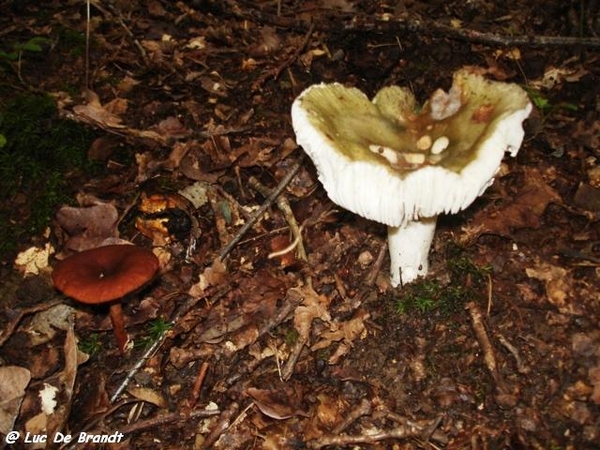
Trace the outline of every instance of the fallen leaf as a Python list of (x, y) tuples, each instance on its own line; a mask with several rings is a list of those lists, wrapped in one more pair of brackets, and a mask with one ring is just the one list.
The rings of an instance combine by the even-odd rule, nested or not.
[(99, 202), (91, 206), (81, 207), (62, 206), (56, 214), (57, 223), (68, 236), (65, 247), (72, 250), (80, 251), (96, 247), (107, 238), (113, 238), (119, 235), (117, 224), (119, 215), (117, 210), (113, 204)]
[(33, 347), (48, 342), (54, 338), (59, 331), (67, 331), (70, 326), (70, 319), (76, 309), (65, 304), (59, 304), (53, 307), (35, 314), (30, 323), (25, 329), (29, 336), (30, 342)]
[(485, 208), (477, 212), (468, 227), (464, 230), (469, 239), (484, 234), (494, 234), (511, 237), (513, 230), (527, 228), (536, 229), (540, 228), (540, 219), (549, 203), (562, 203), (562, 199), (556, 191), (545, 182), (538, 170), (529, 170), (525, 177), (525, 184), (517, 193), (512, 200), (497, 207)]
[(576, 192), (573, 198), (574, 205), (581, 208), (594, 213), (600, 213), (600, 187), (595, 187), (582, 183), (580, 183)]
[(171, 138), (179, 138), (184, 137), (190, 132), (185, 126), (177, 117), (170, 116), (160, 122), (156, 127), (157, 132), (162, 135)]
[(88, 103), (84, 105), (77, 105), (73, 107), (73, 112), (83, 120), (90, 123), (106, 128), (124, 128), (121, 118), (112, 113), (103, 107), (97, 94), (91, 91), (87, 91), (86, 96)]
[(573, 287), (574, 281), (570, 273), (564, 268), (544, 262), (537, 262), (534, 268), (527, 268), (526, 273), (529, 278), (533, 278), (544, 282), (547, 298), (549, 302), (557, 308), (560, 312), (568, 314), (579, 314), (579, 308), (574, 301), (570, 293), (575, 291)]
[(25, 368), (17, 366), (4, 366), (0, 368), (0, 433), (5, 435), (12, 430), (16, 419), (18, 417), (22, 401), (25, 395), (25, 390), (29, 383), (31, 378), (30, 372)]
[(600, 405), (600, 366), (596, 366), (588, 369), (588, 377), (594, 388), (591, 397), (591, 399), (595, 404)]
[(307, 416), (300, 407), (301, 398), (298, 395), (296, 390), (289, 386), (285, 386), (275, 389), (260, 389), (251, 387), (246, 389), (245, 393), (253, 399), (255, 404), (260, 410), (264, 414), (274, 419), (281, 420), (300, 415)]
[(153, 389), (142, 387), (138, 387), (132, 386), (127, 389), (127, 392), (136, 398), (143, 401), (154, 405), (160, 408), (168, 408), (168, 403), (164, 397), (161, 393)]
[(47, 242), (43, 248), (37, 247), (32, 247), (18, 254), (15, 263), (16, 267), (24, 276), (32, 274), (37, 275), (41, 272), (39, 271), (47, 268), (49, 258), (55, 251), (54, 247), (49, 243)]
[(313, 319), (319, 319), (327, 323), (331, 322), (331, 317), (328, 309), (331, 299), (324, 295), (318, 295), (311, 287), (303, 286), (304, 287), (298, 288), (303, 299), (301, 306), (297, 307), (295, 311), (293, 323), (300, 336), (303, 341), (308, 341), (312, 325)]

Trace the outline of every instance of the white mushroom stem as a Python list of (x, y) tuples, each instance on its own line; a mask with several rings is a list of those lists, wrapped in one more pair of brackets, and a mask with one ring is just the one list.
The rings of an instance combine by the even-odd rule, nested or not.
[(432, 217), (406, 223), (397, 227), (388, 227), (388, 244), (391, 262), (391, 284), (395, 287), (399, 285), (409, 283), (421, 276), (425, 276), (428, 271), (428, 256), (435, 230), (437, 217)]

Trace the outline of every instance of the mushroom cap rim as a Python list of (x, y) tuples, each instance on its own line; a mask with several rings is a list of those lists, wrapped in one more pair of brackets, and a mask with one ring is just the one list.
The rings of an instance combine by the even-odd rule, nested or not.
[(54, 287), (68, 296), (82, 303), (91, 304), (100, 304), (115, 301), (140, 288), (153, 278), (159, 267), (158, 258), (150, 250), (132, 245), (108, 245), (77, 253), (55, 264), (52, 276)]

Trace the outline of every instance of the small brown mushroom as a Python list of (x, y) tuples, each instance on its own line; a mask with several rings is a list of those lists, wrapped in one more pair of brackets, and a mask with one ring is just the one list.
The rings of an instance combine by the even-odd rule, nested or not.
[(159, 267), (158, 259), (150, 250), (130, 245), (109, 245), (80, 252), (58, 262), (54, 267), (52, 275), (54, 287), (73, 299), (86, 304), (97, 304), (110, 303), (109, 312), (117, 344), (120, 352), (124, 353), (128, 338), (125, 329), (121, 305), (121, 299), (126, 295), (138, 289), (152, 279)]

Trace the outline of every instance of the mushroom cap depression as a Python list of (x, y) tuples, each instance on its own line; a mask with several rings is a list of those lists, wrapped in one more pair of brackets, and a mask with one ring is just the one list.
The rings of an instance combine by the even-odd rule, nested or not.
[(529, 114), (532, 107), (525, 91), (515, 84), (491, 81), (462, 69), (455, 73), (452, 87), (448, 93), (438, 89), (421, 108), (408, 89), (395, 86), (382, 88), (371, 102), (359, 89), (346, 87), (338, 83), (314, 85), (305, 90), (292, 104), (292, 119), (297, 141), (313, 161), (330, 199), (339, 205), (366, 218), (394, 227), (425, 217), (434, 217), (442, 213), (454, 213), (468, 207), (492, 182), (506, 151), (515, 157), (523, 138), (522, 122)]
[(52, 275), (54, 286), (66, 295), (83, 303), (94, 304), (109, 302), (120, 298), (146, 284), (154, 275), (160, 266), (157, 258), (150, 250), (130, 245), (109, 245), (80, 252), (58, 262), (54, 267)]

